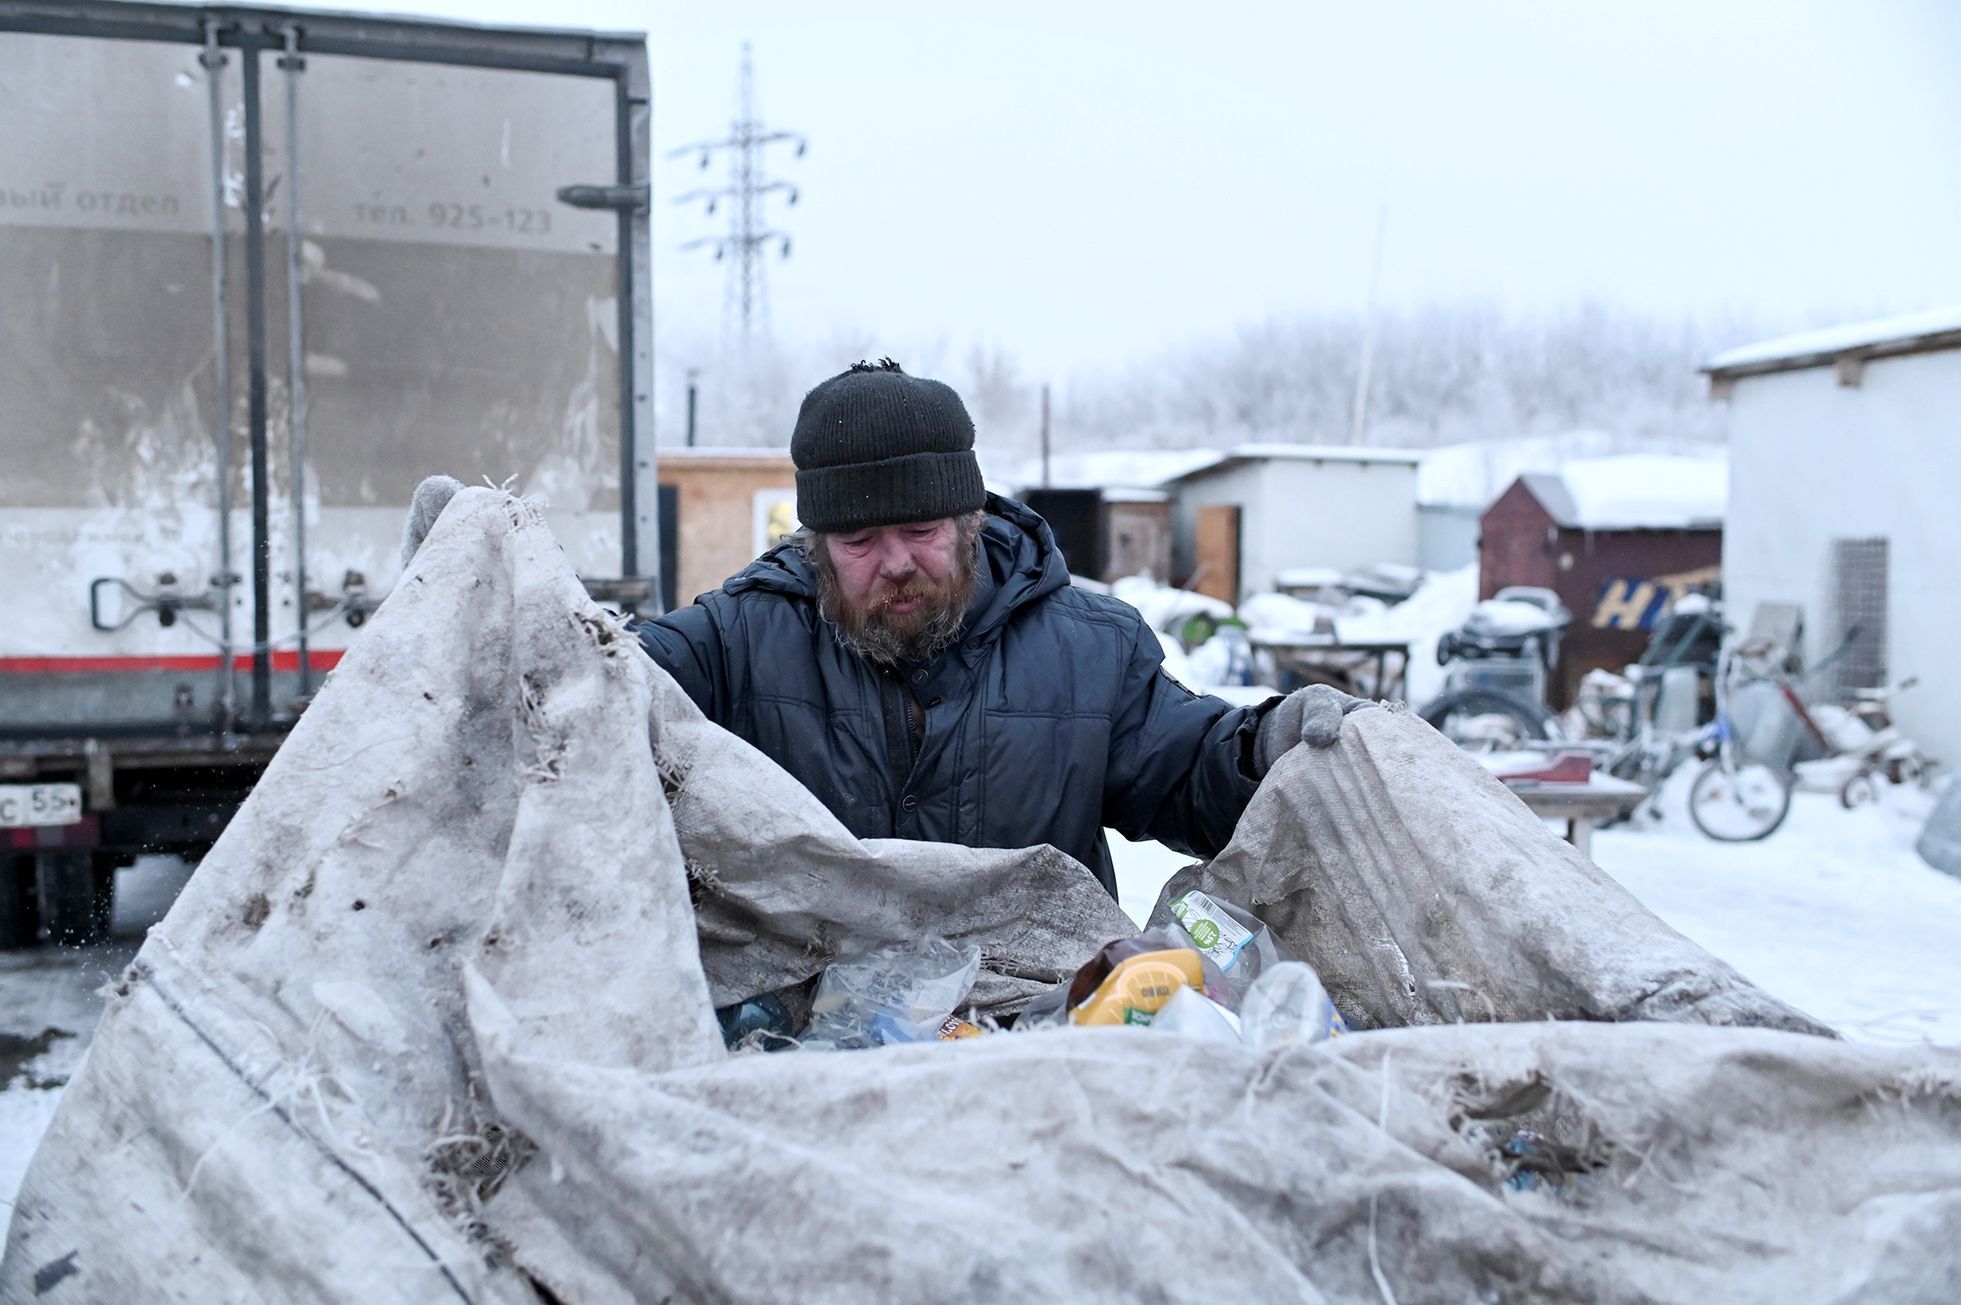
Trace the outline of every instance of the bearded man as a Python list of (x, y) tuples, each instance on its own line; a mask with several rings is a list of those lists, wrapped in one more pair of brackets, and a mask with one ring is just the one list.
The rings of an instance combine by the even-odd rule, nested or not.
[(1325, 688), (1243, 709), (1193, 693), (1164, 673), (1159, 639), (1130, 605), (1075, 587), (1048, 525), (1023, 504), (987, 493), (973, 451), (974, 427), (957, 393), (941, 382), (909, 376), (889, 360), (858, 364), (809, 391), (790, 440), (802, 532), (691, 605), (638, 627), (644, 647), (710, 718), (760, 749), (805, 785), (857, 836), (951, 842), (976, 847), (1052, 846), (1076, 858), (1114, 895), (1117, 890), (1104, 827), (1208, 859), (1221, 850), (1271, 761), (1295, 741), (1332, 742), (1345, 711), (1365, 704)]
[[(973, 450), (974, 426), (956, 392), (939, 382), (907, 375), (889, 359), (856, 365), (806, 394), (791, 439), (802, 531), (693, 604), (637, 627), (643, 647), (710, 719), (751, 743), (804, 784), (854, 835), (1012, 848), (1047, 844), (1076, 858), (1114, 896), (1117, 892), (1105, 827), (1208, 860), (1223, 848), (1266, 770), (1295, 742), (1331, 745), (1347, 712), (1369, 704), (1321, 684), (1247, 708), (1195, 694), (1163, 672), (1159, 639), (1129, 604), (1075, 587), (1048, 525), (1025, 505), (986, 492)], [(439, 475), (418, 486), (404, 534), (404, 566), (461, 484)]]

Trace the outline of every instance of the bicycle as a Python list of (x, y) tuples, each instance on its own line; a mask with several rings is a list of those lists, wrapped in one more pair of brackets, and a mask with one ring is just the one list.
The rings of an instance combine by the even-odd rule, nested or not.
[[(1711, 722), (1685, 733), (1664, 735), (1654, 730), (1654, 693), (1649, 690), (1660, 678), (1635, 666), (1628, 677), (1613, 677), (1617, 686), (1595, 680), (1589, 700), (1581, 705), (1583, 718), (1615, 722), (1626, 732), (1623, 738), (1575, 745), (1593, 751), (1601, 770), (1642, 785), (1652, 794), (1691, 756), (1705, 761), (1691, 786), (1688, 801), (1690, 819), (1706, 837), (1723, 842), (1759, 841), (1775, 832), (1788, 816), (1792, 794), (1791, 781), (1775, 768), (1748, 758), (1740, 747), (1728, 709), (1728, 684), (1735, 678), (1735, 654), (1724, 657), (1714, 678), (1716, 712)], [(1651, 804), (1643, 807), (1658, 818)]]
[(1735, 739), (1728, 714), (1720, 708), (1716, 719), (1702, 729), (1697, 751), (1700, 756), (1713, 753), (1691, 785), (1689, 797), (1690, 819), (1703, 834), (1717, 841), (1736, 842), (1760, 841), (1776, 831), (1788, 816), (1794, 786), (1784, 774), (1764, 763), (1746, 759)]
[(1836, 789), (1839, 802), (1847, 811), (1878, 799), (1882, 780), (1895, 785), (1917, 783), (1923, 790), (1932, 786), (1937, 764), (1893, 722), (1890, 706), (1893, 695), (1916, 686), (1917, 676), (1894, 685), (1854, 689), (1852, 706), (1820, 705), (1811, 708), (1810, 714), (1830, 748), (1821, 760), (1796, 763), (1800, 784)]

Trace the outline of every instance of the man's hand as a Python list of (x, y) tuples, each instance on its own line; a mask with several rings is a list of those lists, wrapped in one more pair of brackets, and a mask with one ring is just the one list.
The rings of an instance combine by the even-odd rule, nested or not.
[(460, 481), (444, 474), (425, 478), (416, 489), (404, 528), (401, 558), (405, 569), (450, 500), (463, 487)]
[(1314, 747), (1330, 747), (1339, 736), (1343, 719), (1349, 712), (1380, 705), (1375, 702), (1354, 697), (1325, 684), (1314, 684), (1296, 691), (1285, 698), (1268, 712), (1259, 725), (1255, 741), (1255, 763), (1262, 778), (1283, 753), (1300, 741)]

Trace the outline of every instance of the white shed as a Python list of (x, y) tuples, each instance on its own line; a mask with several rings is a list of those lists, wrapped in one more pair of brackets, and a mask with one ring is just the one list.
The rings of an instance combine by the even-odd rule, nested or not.
[(1961, 763), (1961, 578), (1961, 505), (1961, 306), (1770, 340), (1723, 353), (1706, 364), (1713, 398), (1728, 401), (1731, 475), (1723, 560), (1726, 606), (1740, 625), (1765, 601), (1798, 604), (1803, 611), (1807, 657), (1814, 661), (1837, 645), (1854, 624), (1862, 631), (1837, 669), (1838, 688), (1920, 678), (1895, 704), (1897, 720), (1932, 756)]
[(1194, 588), (1236, 604), (1245, 595), (1274, 589), (1277, 573), (1306, 565), (1351, 570), (1377, 563), (1418, 563), (1417, 472), (1423, 455), (1415, 451), (1345, 446), (1247, 444), (1164, 483), (1174, 498), (1174, 575), (1190, 578)]

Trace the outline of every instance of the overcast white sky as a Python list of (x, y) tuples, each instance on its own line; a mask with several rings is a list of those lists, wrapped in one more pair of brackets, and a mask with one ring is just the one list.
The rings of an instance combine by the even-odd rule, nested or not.
[(1379, 206), (1387, 209), (1381, 296), (1392, 307), (1478, 297), (1530, 310), (1597, 298), (1672, 314), (1744, 310), (1780, 324), (1961, 301), (1961, 7), (1948, 0), (1868, 0), (1864, 3), (1256, 3), (1210, 5), (999, 0), (983, 9), (884, 3), (650, 5), (619, 0), (434, 0), (420, 10), (478, 20), (649, 31), (656, 107), (657, 291), (667, 329), (711, 332), (721, 316), (722, 266), (675, 246), (720, 222), (665, 202), (705, 176), (664, 150), (727, 130), (742, 39), (753, 41), (762, 116), (811, 137), (807, 158), (778, 157), (778, 173), (803, 187), (803, 203), (774, 212), (795, 239), (794, 257), (769, 267), (777, 332), (797, 340), (850, 331), (1000, 344), (1037, 371), (1112, 364), (1273, 313), (1362, 304)]

